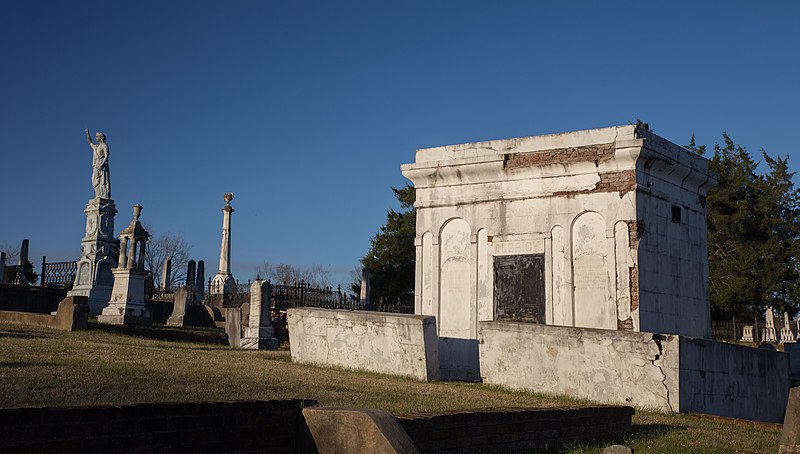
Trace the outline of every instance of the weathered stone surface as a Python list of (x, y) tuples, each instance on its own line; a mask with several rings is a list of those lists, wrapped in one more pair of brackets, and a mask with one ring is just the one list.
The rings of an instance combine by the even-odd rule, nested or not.
[(436, 322), (434, 317), (426, 316), (308, 308), (289, 308), (287, 318), (292, 358), (294, 362), (328, 365), (388, 374), (408, 376), (421, 380), (434, 380), (440, 378), (439, 359), (439, 340), (436, 335)]
[(708, 287), (705, 194), (716, 183), (704, 159), (660, 137), (631, 125), (558, 134), (455, 145), (417, 150), (415, 163), (402, 166), (403, 175), (414, 182), (416, 192), (417, 236), (415, 305), (417, 313), (437, 316), (440, 337), (477, 339), (477, 321), (496, 319), (498, 303), (492, 286), (497, 256), (543, 254), (545, 269), (545, 324), (669, 333), (710, 338)]
[(227, 204), (222, 208), (223, 216), (223, 221), (219, 268), (218, 272), (213, 279), (210, 294), (226, 294), (232, 292), (235, 287), (236, 283), (230, 271), (231, 243), (231, 215), (235, 210), (231, 205), (234, 195), (233, 193), (225, 193), (223, 198)]
[(186, 321), (186, 311), (190, 294), (189, 290), (187, 286), (181, 286), (176, 289), (174, 296), (174, 300), (173, 311), (166, 324), (169, 326), (187, 326)]
[(781, 421), (788, 392), (788, 361), (784, 353), (705, 340), (640, 332), (613, 331), (505, 322), (480, 322), (480, 357), (481, 373), (485, 383), (538, 392), (575, 396), (602, 403), (625, 404), (644, 409), (651, 408), (664, 411), (704, 413), (721, 416), (771, 422)]
[(308, 430), (308, 437), (305, 441), (308, 451), (324, 454), (331, 453), (373, 453), (377, 454), (404, 453), (412, 454), (418, 452), (413, 442), (394, 416), (380, 410), (340, 408), (334, 407), (312, 407), (303, 409), (302, 413)]
[(236, 348), (240, 348), (241, 336), (241, 321), (242, 317), (240, 308), (227, 308), (225, 315), (225, 329), (228, 339), (229, 345)]
[(790, 390), (789, 397), (785, 412), (779, 447), (779, 454), (793, 454), (800, 453), (800, 387), (795, 387)]
[(87, 298), (82, 296), (68, 296), (59, 303), (57, 311), (53, 314), (47, 314), (16, 311), (0, 311), (0, 322), (18, 323), (22, 324), (46, 327), (66, 331), (72, 331), (80, 329), (87, 329), (89, 309), (87, 303)]
[(137, 204), (133, 206), (133, 218), (130, 224), (120, 232), (120, 239), (118, 267), (113, 270), (114, 282), (110, 300), (98, 318), (98, 322), (121, 325), (147, 325), (151, 323), (150, 314), (145, 304), (144, 286), (147, 273), (145, 269), (146, 244), (150, 235), (144, 228), (139, 219), (143, 207)]
[(87, 297), (79, 296), (68, 296), (59, 303), (55, 318), (55, 327), (60, 330), (71, 331), (88, 328), (88, 320), (89, 310)]
[(251, 284), (249, 309), (247, 329), (245, 331), (245, 335), (241, 340), (240, 347), (246, 349), (268, 349), (273, 350), (278, 348), (279, 342), (274, 336), (274, 331), (271, 320), (271, 285), (268, 281), (256, 280)]

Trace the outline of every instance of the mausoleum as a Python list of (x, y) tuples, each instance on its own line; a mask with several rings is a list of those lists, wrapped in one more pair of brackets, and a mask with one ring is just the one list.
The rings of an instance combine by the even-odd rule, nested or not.
[(464, 144), (416, 150), (416, 162), (402, 166), (402, 173), (415, 184), (417, 209), (416, 314), (436, 315), (440, 337), (477, 339), (479, 320), (512, 320), (553, 325), (679, 334), (710, 338), (705, 198), (708, 190), (715, 185), (715, 177), (708, 171), (705, 159), (641, 128), (631, 125), (540, 136)]
[(717, 183), (704, 158), (639, 127), (628, 125), (558, 134), (455, 145), (416, 150), (416, 163), (403, 165), (402, 174), (414, 183), (416, 194), (416, 253), (415, 316), (315, 309), (290, 309), (287, 316), (293, 361), (326, 364), (433, 379), (464, 379), (513, 388), (673, 412), (694, 412), (774, 422), (783, 418), (789, 386), (788, 362), (785, 353), (711, 341), (708, 281), (706, 194)]

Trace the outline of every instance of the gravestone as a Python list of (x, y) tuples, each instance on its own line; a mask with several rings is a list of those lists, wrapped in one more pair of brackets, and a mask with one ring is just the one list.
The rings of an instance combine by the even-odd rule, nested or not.
[(764, 342), (773, 342), (773, 343), (778, 341), (777, 336), (775, 325), (774, 314), (772, 308), (767, 308), (765, 314), (765, 323)]
[(787, 342), (791, 343), (796, 342), (796, 337), (792, 330), (791, 324), (787, 312), (784, 312), (784, 317), (783, 326), (781, 330), (781, 343), (787, 343)]
[(160, 287), (162, 290), (168, 288), (171, 276), (171, 256), (167, 256), (162, 266), (162, 270), (161, 283)]
[(800, 453), (800, 387), (795, 387), (790, 389), (789, 396), (783, 423), (778, 453), (781, 454), (793, 454)]
[(187, 264), (187, 270), (185, 282), (185, 286), (191, 291), (195, 285), (195, 270), (196, 264), (194, 260), (189, 260)]
[(194, 304), (202, 304), (205, 298), (205, 286), (204, 261), (200, 259), (197, 263), (197, 270), (195, 282), (195, 293)]
[(133, 205), (133, 219), (126, 229), (120, 232), (120, 239), (118, 267), (113, 270), (114, 281), (111, 299), (98, 318), (98, 322), (119, 325), (147, 325), (151, 323), (150, 314), (145, 305), (144, 287), (147, 274), (145, 270), (146, 242), (150, 235), (143, 227), (139, 219), (142, 209), (141, 205)]
[(368, 304), (370, 295), (370, 272), (365, 266), (362, 270), (361, 278), (360, 295), (360, 302), (363, 304)]
[(242, 316), (240, 308), (227, 308), (225, 311), (225, 329), (227, 336), (229, 345), (236, 348), (239, 348), (241, 343), (241, 326)]
[(167, 326), (186, 326), (185, 322), (187, 305), (189, 298), (190, 292), (187, 286), (180, 286), (175, 290), (173, 310), (172, 314), (167, 321)]
[(271, 320), (271, 283), (258, 279), (251, 284), (250, 292), (249, 325), (245, 333), (245, 337), (241, 339), (240, 347), (246, 349), (269, 350), (274, 350), (278, 348), (278, 341), (274, 336), (274, 331)]

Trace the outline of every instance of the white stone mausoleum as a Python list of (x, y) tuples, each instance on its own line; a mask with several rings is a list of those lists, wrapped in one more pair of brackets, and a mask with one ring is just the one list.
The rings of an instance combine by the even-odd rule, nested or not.
[(667, 333), (710, 338), (705, 198), (717, 180), (708, 171), (705, 159), (642, 129), (631, 125), (558, 134), (457, 145), (417, 150), (415, 163), (402, 166), (403, 174), (415, 184), (417, 209), (416, 314), (437, 315), (440, 336), (477, 339), (478, 320), (518, 320), (554, 325)]
[(415, 162), (400, 167), (416, 189), (416, 253), (415, 316), (304, 308), (288, 310), (289, 333), (294, 361), (342, 366), (427, 379), (466, 379), (513, 388), (673, 412), (695, 412), (773, 422), (783, 418), (789, 386), (788, 360), (785, 353), (711, 341), (705, 196), (717, 182), (705, 159), (642, 128), (630, 125), (557, 134), (418, 149)]

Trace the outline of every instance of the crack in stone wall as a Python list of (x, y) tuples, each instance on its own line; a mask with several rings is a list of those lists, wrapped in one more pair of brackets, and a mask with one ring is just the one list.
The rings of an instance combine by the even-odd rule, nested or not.
[(661, 335), (657, 334), (653, 334), (652, 338), (654, 342), (657, 346), (659, 351), (651, 362), (654, 367), (658, 368), (662, 375), (663, 375), (662, 384), (664, 386), (666, 393), (666, 402), (672, 412), (677, 412), (672, 406), (670, 399), (670, 391), (666, 383), (667, 376), (662, 367), (656, 364), (656, 363), (661, 357), (663, 353), (663, 347), (661, 342), (663, 339)]

